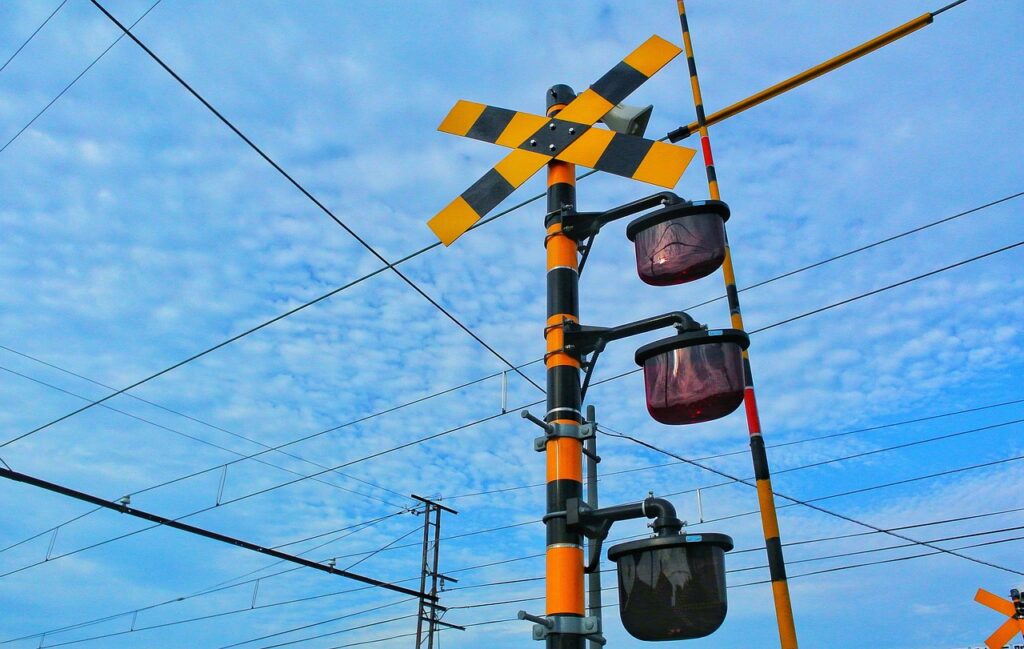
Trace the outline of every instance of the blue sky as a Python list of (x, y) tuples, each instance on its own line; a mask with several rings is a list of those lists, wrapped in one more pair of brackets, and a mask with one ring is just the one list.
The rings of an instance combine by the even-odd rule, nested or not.
[[(0, 436), (4, 441), (55, 418), (133, 382), (380, 267), (378, 261), (270, 168), (134, 45), (124, 39), (0, 156)], [(295, 3), (162, 1), (137, 27), (138, 36), (387, 259), (397, 259), (433, 242), (425, 221), (499, 159), (497, 148), (434, 130), (457, 98), (537, 112), (553, 82), (583, 88), (653, 33), (680, 41), (674, 3)], [(229, 466), (221, 499), (235, 498), (411, 441), (500, 413), (502, 364), (391, 273), (384, 273), (106, 403), (38, 433), (0, 450), (14, 469), (112, 499), (201, 469), (208, 473), (133, 497), (139, 508), (175, 517), (216, 503), (224, 462), (484, 377), (487, 381), (290, 446), (289, 452)], [(712, 139), (740, 287), (1021, 191), (1022, 9), (1012, 0), (970, 0), (922, 30), (854, 64), (712, 128)], [(1019, 248), (752, 336), (751, 354), (767, 443), (787, 442), (1021, 399), (1024, 257)], [(404, 493), (453, 496), (541, 483), (544, 459), (530, 449), (536, 430), (513, 413), (328, 474), (199, 514), (190, 522), (267, 545), (282, 544), (401, 511)], [(1001, 594), (1024, 583), (1020, 576), (948, 555), (793, 578), (790, 587), (803, 646), (945, 649), (979, 645), (1002, 619), (971, 601), (978, 586)], [(0, 577), (0, 641), (30, 635), (186, 596), (269, 565), (264, 557), (159, 528)], [(707, 109), (720, 108), (938, 6), (919, 1), (722, 3), (693, 0), (688, 8)], [(769, 450), (777, 491), (802, 498), (819, 497), (1021, 456), (1022, 403)], [(540, 205), (534, 204), (402, 265), (402, 271), (516, 365), (543, 354), (544, 284)], [(373, 624), (293, 646), (332, 647), (414, 631), (415, 605), (393, 594), (361, 589), (346, 580), (301, 570), (260, 580), (253, 611), (84, 642), (82, 647), (219, 647), (377, 607), (391, 606), (241, 646), (258, 647)], [(750, 330), (1022, 240), (1018, 199), (742, 294)], [(86, 0), (71, 0), (0, 75), (0, 146), (116, 38), (118, 31)], [(821, 505), (885, 528), (1019, 508), (1023, 482), (1017, 460), (824, 501)], [(642, 286), (620, 224), (601, 236), (581, 281), (583, 321), (606, 326), (696, 304), (722, 294), (720, 275), (671, 289)], [(519, 527), (444, 541), (441, 566), (449, 571), (543, 552), (543, 487), (449, 500), (461, 513), (444, 521), (446, 536), (522, 522)], [(591, 389), (602, 422), (691, 458), (744, 449), (743, 414), (694, 427), (662, 427), (647, 417), (637, 374)], [(688, 646), (774, 646), (775, 626), (769, 586), (761, 552), (729, 556), (731, 603), (721, 631)], [(391, 581), (418, 575), (418, 518), (406, 512), (309, 552), (342, 566), (411, 533), (355, 569)], [(0, 484), (0, 548), (88, 512), (88, 506), (20, 484)], [(689, 490), (723, 481), (696, 468), (674, 465), (607, 476), (600, 492), (606, 504)], [(656, 105), (648, 133), (656, 137), (693, 118), (685, 63), (680, 58), (634, 93), (633, 102)], [(139, 612), (136, 628), (251, 607), (253, 583)], [(105, 511), (60, 528), (50, 555), (63, 554), (144, 526)], [(0, 2), (0, 57), (14, 51), (58, 3)], [(780, 509), (783, 542), (845, 535), (864, 529), (799, 507)], [(516, 621), (443, 634), (444, 647), (517, 647), (530, 640), (528, 624)], [(579, 207), (596, 211), (652, 193), (634, 182), (598, 174), (579, 183)], [(1016, 512), (906, 531), (925, 540), (1022, 526), (1024, 514)], [(445, 592), (451, 607), (542, 596), (541, 581)], [(456, 573), (462, 587), (541, 576), (544, 561), (534, 558)], [(875, 534), (786, 548), (792, 562), (901, 543)], [(755, 510), (753, 489), (734, 485), (702, 490), (705, 519)], [(608, 474), (670, 461), (624, 441), (601, 439)], [(466, 625), (543, 609), (536, 601), (452, 610), (445, 619)], [(759, 546), (758, 517), (748, 515), (690, 528), (729, 533), (740, 550)], [(0, 554), (0, 574), (44, 560), (53, 538), (48, 534)], [(43, 638), (42, 647), (131, 629), (130, 614)], [(922, 552), (907, 548), (790, 565), (791, 575)], [(963, 550), (971, 557), (1023, 571), (1019, 541)], [(783, 469), (996, 424), (1000, 427), (798, 471)], [(608, 348), (596, 379), (632, 369), (635, 341)], [(676, 189), (687, 198), (707, 197), (699, 157)], [(509, 407), (538, 401), (536, 388), (510, 374)], [(728, 313), (722, 300), (691, 312), (713, 326), (727, 326)], [(124, 0), (105, 5), (124, 21), (134, 21), (151, 3)], [(747, 454), (706, 461), (744, 478), (752, 473)], [(606, 616), (610, 646), (633, 646), (611, 608)], [(693, 493), (671, 496), (691, 523), (698, 517)], [(946, 542), (951, 547), (1023, 535), (1018, 530)], [(543, 190), (538, 177), (510, 198), (509, 206)], [(622, 523), (611, 538), (641, 534), (642, 523)], [(287, 547), (302, 553), (334, 536)], [(540, 383), (544, 375), (535, 364), (523, 370)], [(38, 647), (38, 635), (8, 647)]]

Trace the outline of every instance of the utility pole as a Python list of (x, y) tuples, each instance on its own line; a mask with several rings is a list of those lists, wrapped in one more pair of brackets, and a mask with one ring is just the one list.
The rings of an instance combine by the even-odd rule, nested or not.
[[(576, 211), (575, 164), (553, 160), (548, 163), (546, 228), (547, 318), (545, 327), (547, 408), (544, 421), (550, 424), (582, 425), (580, 371), (580, 361), (564, 351), (562, 321), (579, 322), (578, 277), (578, 246), (575, 240), (562, 232), (562, 208)], [(584, 558), (581, 533), (567, 530), (566, 518), (550, 515), (567, 511), (567, 500), (582, 498), (582, 441), (576, 437), (551, 436), (546, 444), (547, 485), (546, 548), (546, 616), (584, 617)], [(547, 93), (547, 117), (554, 117), (577, 96), (567, 85), (554, 85)], [(547, 649), (583, 649), (583, 635), (551, 632), (546, 639)]]
[[(457, 515), (458, 512), (439, 503), (414, 494), (410, 496), (423, 504), (424, 528), (423, 532), (420, 593), (430, 593), (430, 599), (421, 596), (418, 607), (416, 638), (416, 649), (423, 647), (424, 633), (424, 622), (427, 623), (426, 635), (427, 649), (433, 649), (435, 636), (438, 625), (463, 630), (463, 627), (441, 621), (440, 616), (448, 609), (438, 604), (438, 580), (458, 582), (458, 580), (441, 574), (438, 569), (439, 565), (439, 549), (441, 537), (441, 510)], [(430, 581), (430, 591), (426, 590), (428, 577)]]

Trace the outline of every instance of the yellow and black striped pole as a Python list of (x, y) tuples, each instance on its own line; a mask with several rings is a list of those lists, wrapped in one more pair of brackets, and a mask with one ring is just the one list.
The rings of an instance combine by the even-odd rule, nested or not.
[[(760, 511), (781, 644), (782, 649), (797, 649), (797, 640), (770, 474), (759, 418), (748, 351), (743, 350), (745, 384), (744, 401)], [(677, 4), (687, 60), (710, 196), (713, 200), (721, 200), (706, 122), (690, 35), (683, 0), (677, 0)], [(744, 330), (730, 249), (727, 238), (725, 256), (722, 266), (733, 328)]]
[[(563, 320), (579, 321), (578, 276), (578, 249), (576, 241), (563, 233), (560, 216), (563, 207), (575, 207), (575, 164), (553, 160), (548, 163), (546, 233), (545, 237), (547, 280), (547, 319), (544, 331), (547, 351), (545, 355), (547, 398), (546, 423), (576, 425), (582, 424), (581, 404), (580, 361), (563, 351)], [(546, 443), (547, 486), (546, 547), (546, 615), (584, 617), (584, 556), (581, 534), (567, 531), (565, 513), (567, 499), (582, 497), (582, 441), (572, 437), (552, 437)], [(547, 113), (551, 118), (576, 97), (569, 86), (557, 85), (548, 90)], [(547, 649), (583, 649), (583, 635), (552, 633), (546, 639)]]

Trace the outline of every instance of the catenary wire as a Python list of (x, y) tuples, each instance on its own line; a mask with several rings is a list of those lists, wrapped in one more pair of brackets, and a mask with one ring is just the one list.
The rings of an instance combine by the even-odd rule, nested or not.
[(62, 0), (58, 5), (46, 18), (28, 37), (9, 57), (0, 67), (1, 73), (20, 53), (49, 22), (64, 6), (68, 0)]
[[(915, 542), (895, 545), (842, 552), (787, 561), (787, 565), (807, 563), (837, 559), (915, 547)], [(537, 582), (545, 579), (544, 575), (526, 577), (473, 584), (448, 589), (444, 592), (451, 592)], [(946, 542), (1023, 530), (1024, 525), (975, 532), (931, 539), (926, 542), (933, 543)], [(759, 565), (726, 569), (724, 574), (731, 574), (768, 569), (768, 563)], [(1024, 536), (1019, 536), (1010, 538), (999, 539), (986, 543), (1003, 543), (1021, 540)], [(605, 573), (616, 572), (616, 568), (604, 568), (599, 571)], [(456, 605), (448, 608), (458, 608)]]
[[(244, 459), (250, 459), (251, 455), (224, 446), (199, 437), (167, 426), (111, 406), (107, 404), (100, 404), (101, 407), (110, 411), (171, 433), (229, 453)], [(0, 370), (89, 403), (92, 399), (22, 373), (0, 365)], [(365, 498), (399, 508), (403, 506), (377, 496), (357, 491), (316, 477), (316, 482)], [(299, 472), (263, 459), (255, 458), (258, 463), (295, 475), (305, 475)], [(322, 468), (328, 468), (324, 465), (289, 453), (282, 453), (290, 457), (299, 459), (308, 464)], [(340, 476), (361, 482), (366, 482), (341, 472), (335, 472)], [(254, 442), (264, 447), (269, 448), (266, 444)], [(385, 490), (389, 492), (396, 493), (389, 489)]]
[[(80, 629), (122, 617), (135, 616), (139, 613), (251, 584), (280, 575), (300, 570), (302, 566), (296, 566), (271, 574), (231, 584), (232, 582), (276, 565), (280, 565), (284, 561), (276, 561), (262, 568), (248, 572), (193, 593), (164, 600), (160, 602), (52, 629), (46, 631), (0, 641), (3, 644)], [(335, 530), (340, 531), (352, 528), (348, 533), (297, 553), (298, 556), (306, 555), (315, 550), (369, 528), (375, 524), (399, 514), (395, 513)], [(205, 615), (190, 619), (184, 622), (198, 621), (252, 610), (254, 607), (250, 607), (214, 614)], [(360, 586), (339, 591), (333, 591), (330, 595), (339, 595), (372, 589), (372, 586)], [(301, 602), (323, 597), (325, 595), (318, 595), (290, 600), (276, 605)], [(173, 622), (168, 624), (152, 625), (146, 628), (138, 627), (135, 631), (160, 628), (178, 623)], [(285, 547), (294, 543), (281, 544), (274, 547)], [(255, 608), (264, 608), (269, 605), (262, 605)], [(109, 637), (106, 635), (95, 638)]]
[[(766, 445), (766, 448), (778, 448), (873, 431), (891, 428), (963, 414), (1024, 403), (1024, 398), (1007, 401), (910, 419), (893, 422), (862, 428), (826, 434)], [(446, 501), (534, 488), (544, 487), (547, 483), (532, 483), (449, 496), (442, 498)], [(598, 481), (614, 476), (686, 464), (683, 462), (675, 461), (601, 473)], [(693, 458), (697, 461), (702, 461), (734, 456), (749, 453), (749, 448)]]
[[(886, 290), (905, 285), (911, 281), (933, 276), (941, 272), (962, 266), (967, 263), (978, 260), (1024, 245), (1024, 240), (960, 262), (955, 263), (933, 271), (877, 289), (822, 307), (817, 308), (803, 314), (789, 318), (784, 321), (749, 332), (753, 334), (812, 315), (845, 305), (860, 299), (878, 294)], [(456, 432), (460, 430), (502, 417), (519, 408), (515, 408), (511, 411), (498, 413), (478, 419), (472, 422), (452, 428), (386, 449), (377, 452), (367, 456), (338, 465), (332, 469), (344, 468), (353, 464), (371, 459)], [(222, 505), (234, 502), (272, 491), (321, 474), (326, 471), (313, 473), (305, 478), (299, 478), (226, 501)], [(627, 376), (638, 372), (643, 368), (637, 368), (594, 383), (596, 385)], [(149, 527), (99, 543), (100, 545), (110, 542), (150, 529)], [(676, 459), (689, 463), (694, 462), (671, 454), (655, 447), (653, 449), (663, 452)], [(213, 507), (203, 509), (187, 514), (183, 518), (211, 509)], [(93, 545), (74, 551), (74, 553), (97, 546)], [(38, 563), (15, 570), (18, 572), (38, 564)], [(219, 467), (215, 467), (193, 474), (195, 475), (215, 469)], [(53, 560), (69, 554), (65, 553), (49, 560)], [(540, 404), (540, 400), (524, 407)], [(13, 573), (9, 572), (4, 574), (0, 574), (0, 578)], [(647, 444), (633, 438), (638, 444)], [(733, 479), (733, 476), (721, 474), (725, 477)], [(177, 482), (178, 478), (168, 482)], [(697, 464), (703, 468), (705, 466)], [(832, 514), (838, 516), (842, 515)]]
[[(271, 449), (271, 446), (260, 441), (180, 411), (132, 394), (126, 394), (125, 396), (135, 401), (148, 405), (198, 424), (243, 440), (259, 446), (265, 449)], [(71, 376), (110, 390), (116, 390), (116, 388), (31, 355), (1, 344), (0, 349)], [(350, 479), (406, 499), (407, 495), (352, 475), (341, 474)], [(275, 448), (274, 451), (312, 465), (324, 467), (302, 456)], [(33, 378), (26, 376), (24, 377), (43, 384), (52, 387)], [(499, 372), (490, 376), (499, 376)], [(83, 400), (87, 397), (78, 396)], [(107, 407), (112, 410), (120, 411)]]
[[(690, 460), (633, 436), (620, 433), (604, 425), (602, 431), (600, 426), (598, 430), (606, 435), (626, 439), (652, 450), (666, 455), (747, 486), (756, 488), (755, 484), (748, 480), (739, 478), (720, 470), (698, 462)], [(879, 531), (884, 529), (837, 512), (815, 505), (807, 500), (803, 500), (774, 491), (774, 495), (790, 502), (795, 505), (801, 505), (839, 519)], [(937, 547), (891, 531), (882, 532), (911, 543), (919, 543), (924, 546), (942, 551), (969, 561), (1018, 575), (1024, 576), (1024, 572)], [(991, 466), (1002, 463), (1024, 459), (1023, 455), (974, 466), (977, 468)], [(908, 481), (898, 481), (902, 484)]]
[[(202, 96), (125, 26), (96, 0), (91, 0), (98, 9), (205, 107), (291, 184), (384, 265), (379, 271), (390, 270), (409, 286), (503, 363), (541, 391), (545, 390), (481, 338), (397, 268), (397, 263), (389, 261), (336, 215)], [(17, 436), (1, 444), (0, 448), (38, 432), (87, 410), (120, 394), (136, 387), (176, 367), (172, 367), (141, 380), (49, 422)]]
[[(91, 1), (110, 20), (115, 24), (188, 91), (257, 153), (319, 208), (382, 262), (387, 265), (379, 271), (390, 269), (467, 333), (526, 380), (543, 392), (542, 388), (487, 344), (396, 268), (399, 262), (390, 263), (364, 240), (353, 231), (228, 120), (165, 63), (126, 27), (111, 14), (96, 0)], [(12, 442), (34, 433), (87, 409), (120, 393), (131, 389), (159, 375), (157, 374), (125, 388), (89, 405), (78, 411), (72, 412), (0, 445), (1, 448)]]
[[(940, 224), (945, 223), (1022, 196), (1024, 192), (1016, 193), (923, 225), (875, 242), (773, 277), (740, 289), (740, 293), (823, 265)], [(412, 405), (500, 376), (503, 372), (497, 372), (462, 384), (453, 388), (449, 388), (361, 418), (267, 449), (274, 451), (349, 426), (365, 421), (374, 417), (390, 413), (402, 408)], [(6, 346), (0, 345), (0, 349), (7, 351), (61, 371), (108, 388), (113, 389), (86, 377)], [(508, 209), (484, 219), (475, 225), (471, 229), (484, 225), (545, 196), (545, 194), (538, 194)], [(331, 292), (288, 312), (271, 321), (266, 322), (250, 332), (317, 302), (333, 294)], [(396, 264), (402, 263), (438, 246), (438, 241), (400, 260)], [(190, 419), (204, 423), (189, 416), (129, 394), (131, 398), (156, 406)], [(17, 543), (17, 545), (37, 538), (73, 521), (66, 521), (59, 525), (44, 531)], [(685, 310), (691, 310), (724, 298), (721, 296), (689, 307)], [(536, 359), (518, 366), (522, 368), (538, 362), (543, 359)], [(577, 176), (578, 181), (596, 172), (591, 171)], [(486, 494), (486, 491), (479, 494), (472, 494), (450, 497), (452, 498)], [(146, 490), (155, 489), (170, 483), (161, 483)], [(242, 459), (257, 457), (263, 453), (257, 453)], [(185, 479), (198, 475), (202, 472), (186, 475)], [(734, 453), (747, 453), (745, 449)], [(710, 459), (717, 456), (696, 459)], [(596, 385), (607, 381), (598, 381)], [(786, 444), (771, 445), (781, 446)]]
[[(932, 276), (944, 271), (959, 267), (971, 262), (975, 261), (1024, 245), (1024, 241), (1021, 241), (944, 267), (930, 272), (877, 289), (821, 307), (797, 316), (792, 317), (780, 322), (749, 332), (753, 334), (812, 315), (820, 313), (830, 309), (845, 305), (860, 299), (878, 294), (887, 290), (908, 284), (909, 282)], [(508, 411), (481, 418), (469, 423), (465, 424), (407, 442), (342, 464), (331, 468), (336, 469), (344, 468), (353, 464), (368, 460), (437, 438), (489, 421), (496, 419), (513, 411)], [(242, 500), (287, 486), (322, 474), (327, 470), (311, 474), (303, 478), (299, 478), (238, 497), (220, 504), (223, 505)], [(596, 385), (639, 372), (641, 368), (637, 368), (594, 383)], [(98, 545), (101, 545), (153, 528), (149, 527), (101, 542)], [(186, 518), (210, 509), (205, 508), (185, 515), (181, 518)], [(71, 552), (75, 553), (98, 546), (96, 544)], [(219, 466), (192, 474), (194, 476), (220, 467)], [(694, 462), (671, 454), (669, 455), (685, 462)], [(38, 564), (39, 563), (17, 569), (16, 573)], [(64, 556), (69, 556), (69, 552), (50, 559), (51, 561)], [(524, 407), (540, 404), (540, 400)], [(0, 578), (13, 572), (0, 574)], [(176, 482), (181, 479), (175, 479), (166, 483)], [(93, 402), (94, 406), (99, 402)]]
[[(955, 469), (872, 486), (865, 489), (857, 489), (806, 500), (808, 502), (831, 499), (866, 491), (870, 491), (970, 470), (984, 468), (1003, 462), (1024, 459), (1024, 455), (995, 462), (968, 466)], [(793, 467), (784, 471), (789, 472), (810, 468), (900, 448), (912, 445), (945, 439), (949, 437), (987, 430), (1020, 422), (1024, 420), (1016, 420), (991, 426), (987, 426), (902, 445), (855, 454)], [(442, 541), (451, 541), (478, 535), (491, 533), (538, 523), (541, 519), (532, 519), (443, 537)], [(680, 491), (663, 494), (664, 498), (732, 484), (740, 481), (736, 479), (728, 482), (716, 483)], [(704, 520), (708, 523), (748, 515), (757, 514), (755, 510), (720, 518)], [(413, 546), (417, 544), (407, 544), (393, 549), (400, 549)], [(795, 506), (799, 503), (779, 507)], [(350, 556), (358, 556), (358, 552)]]
[[(4, 151), (28, 129), (97, 63), (124, 37), (123, 31), (103, 51), (70, 82), (26, 123), (11, 137), (0, 148), (0, 154)], [(157, 6), (162, 0), (156, 0), (142, 15), (133, 22), (130, 28), (133, 28)]]
[[(162, 628), (257, 610), (361, 591), (371, 589), (368, 585), (340, 591), (336, 591), (261, 605), (254, 608), (248, 607), (142, 627), (134, 628), (135, 632)], [(1, 641), (0, 644), (54, 634), (64, 631), (83, 627), (91, 623), (107, 621), (191, 598), (200, 595), (192, 595), (165, 601), (155, 605), (139, 608), (108, 616), (95, 620)], [(891, 530), (901, 530), (935, 526), (1024, 511), (1024, 507), (1016, 508), (917, 523), (889, 528)], [(787, 547), (878, 534), (875, 530), (787, 542), (782, 545)], [(539, 554), (470, 566), (445, 571), (446, 573), (465, 572), (526, 559), (544, 557), (543, 553)], [(126, 634), (131, 631), (122, 631), (80, 639), (73, 642), (83, 642)], [(448, 588), (445, 592), (496, 585), (500, 582), (489, 582), (482, 584), (478, 584)], [(738, 550), (734, 550), (729, 554), (734, 555), (763, 550), (763, 546)], [(417, 580), (417, 576), (393, 582), (400, 583)], [(292, 568), (285, 572), (291, 572), (302, 568)]]

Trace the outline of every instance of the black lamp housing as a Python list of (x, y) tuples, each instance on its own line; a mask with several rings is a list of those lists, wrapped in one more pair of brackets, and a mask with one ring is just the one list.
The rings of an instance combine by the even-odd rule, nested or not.
[(624, 627), (634, 638), (647, 641), (683, 640), (704, 637), (718, 629), (726, 617), (727, 603), (724, 553), (733, 549), (733, 540), (726, 534), (670, 534), (616, 545), (608, 549), (608, 558), (617, 563), (620, 617)]
[(656, 286), (665, 286), (686, 283), (706, 276), (718, 269), (724, 261), (726, 246), (724, 223), (729, 217), (730, 211), (726, 203), (715, 200), (670, 203), (629, 223), (626, 229), (626, 236), (634, 242), (638, 275), (645, 283)]
[(734, 329), (691, 331), (645, 345), (636, 351), (634, 361), (644, 369), (647, 408), (652, 417), (661, 423), (675, 425), (698, 423), (716, 419), (732, 413), (743, 401), (745, 385), (742, 353), (749, 345), (749, 338), (743, 331)]

